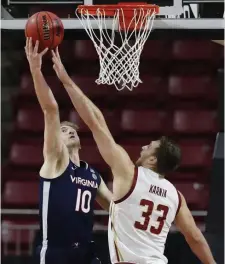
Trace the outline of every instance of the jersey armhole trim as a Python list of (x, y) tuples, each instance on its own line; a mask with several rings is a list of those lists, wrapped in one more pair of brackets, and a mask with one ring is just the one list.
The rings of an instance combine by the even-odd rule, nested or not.
[(135, 167), (134, 170), (134, 174), (132, 184), (129, 190), (125, 196), (120, 199), (113, 202), (116, 204), (120, 203), (127, 199), (132, 193), (136, 185), (138, 174), (138, 167)]
[(179, 199), (178, 204), (178, 205), (176, 213), (176, 217), (179, 212), (181, 205), (181, 196), (178, 190), (176, 190), (178, 195), (178, 201)]
[(114, 240), (114, 244), (116, 255), (116, 256), (118, 263), (120, 260), (117, 246), (115, 241)]
[(47, 182), (56, 181), (60, 178), (62, 178), (62, 177), (66, 172), (67, 171), (69, 170), (69, 167), (71, 163), (71, 162), (70, 158), (68, 164), (65, 169), (59, 176), (52, 178), (47, 178), (40, 175), (40, 172), (39, 174), (39, 178), (43, 180), (44, 181), (49, 181)]

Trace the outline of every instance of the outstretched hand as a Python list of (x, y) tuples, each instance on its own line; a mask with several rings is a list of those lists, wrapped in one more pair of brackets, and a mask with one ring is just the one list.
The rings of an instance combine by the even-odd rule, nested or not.
[(26, 43), (25, 50), (26, 54), (30, 67), (31, 73), (33, 73), (37, 70), (41, 70), (42, 61), (42, 57), (47, 53), (48, 49), (49, 48), (44, 49), (42, 52), (38, 53), (39, 43), (39, 41), (37, 40), (34, 47), (33, 46), (32, 42), (32, 38), (26, 38)]
[(66, 84), (70, 82), (70, 78), (68, 74), (65, 69), (64, 65), (62, 64), (58, 49), (58, 46), (54, 52), (52, 49), (52, 60), (54, 64), (53, 63), (53, 68), (55, 71), (58, 77), (63, 84)]

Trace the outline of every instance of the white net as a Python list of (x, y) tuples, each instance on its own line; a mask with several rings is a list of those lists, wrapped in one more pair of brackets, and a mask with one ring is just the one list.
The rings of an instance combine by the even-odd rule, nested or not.
[[(110, 30), (108, 30), (106, 12), (102, 9), (97, 9), (95, 15), (90, 15), (87, 9), (81, 9), (77, 15), (82, 25), (93, 42), (99, 57), (100, 63), (100, 70), (98, 79), (96, 81), (97, 84), (102, 84), (115, 85), (118, 91), (127, 88), (131, 91), (135, 87), (142, 82), (139, 76), (139, 72), (140, 56), (144, 45), (152, 29), (153, 23), (156, 13), (150, 9), (146, 10), (141, 8), (135, 9), (133, 11), (132, 17), (128, 24), (127, 22), (122, 8), (118, 8), (115, 12)], [(96, 21), (98, 32), (93, 27), (93, 20)], [(118, 34), (121, 40), (115, 38)]]

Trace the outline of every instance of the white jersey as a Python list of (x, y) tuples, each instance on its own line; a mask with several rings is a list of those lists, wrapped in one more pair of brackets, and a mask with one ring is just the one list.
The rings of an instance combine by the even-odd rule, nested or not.
[(133, 182), (131, 189), (126, 196), (118, 201), (111, 202), (110, 209), (110, 213), (108, 231), (108, 235), (110, 255), (112, 263), (125, 262), (140, 264), (164, 264), (168, 262), (166, 257), (164, 255), (164, 248), (168, 233), (172, 223), (179, 209), (181, 201), (180, 196), (175, 187), (167, 180), (161, 177), (156, 173), (149, 169), (142, 167), (137, 167), (135, 171)]

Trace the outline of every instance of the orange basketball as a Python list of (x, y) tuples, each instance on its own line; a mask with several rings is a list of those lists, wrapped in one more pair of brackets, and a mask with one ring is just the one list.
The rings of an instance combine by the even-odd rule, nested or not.
[(39, 40), (39, 45), (41, 50), (47, 47), (50, 49), (54, 49), (56, 47), (62, 42), (64, 35), (64, 28), (61, 19), (53, 13), (45, 11), (43, 11), (35, 14), (28, 19), (25, 29), (25, 33), (26, 37), (32, 37), (33, 42), (35, 45), (36, 40)]

